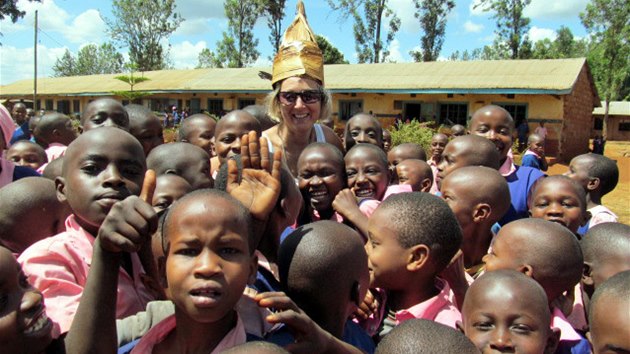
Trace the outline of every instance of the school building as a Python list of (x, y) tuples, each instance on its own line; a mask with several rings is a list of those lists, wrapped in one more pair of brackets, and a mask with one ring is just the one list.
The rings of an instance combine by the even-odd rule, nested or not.
[[(607, 129), (607, 140), (630, 141), (630, 101), (613, 101), (609, 103), (609, 113)], [(605, 102), (601, 101), (601, 106), (594, 109), (593, 113), (594, 119), (594, 123), (592, 137), (596, 135), (602, 136), (603, 121), (605, 110)]]
[[(542, 119), (548, 128), (548, 154), (567, 162), (574, 156), (588, 151), (588, 142), (593, 125), (593, 109), (601, 105), (589, 68), (584, 58), (553, 60), (518, 60), (406, 63), (358, 64), (329, 65), (325, 67), (326, 86), (333, 94), (333, 115), (337, 123), (341, 124), (356, 112), (370, 112), (381, 120), (384, 126), (390, 126), (399, 114), (405, 119), (432, 120), (448, 124), (466, 124), (473, 112), (484, 105), (497, 104), (511, 112), (517, 123), (527, 118), (532, 132)], [(134, 86), (134, 90), (150, 93), (141, 102), (157, 112), (171, 107), (188, 108), (191, 114), (202, 110), (216, 114), (254, 104), (264, 104), (264, 98), (270, 90), (270, 81), (260, 78), (260, 71), (271, 72), (271, 68), (208, 69), (154, 71), (134, 74), (151, 79)], [(114, 74), (73, 77), (47, 78), (38, 79), (38, 93), (36, 106), (69, 114), (82, 111), (90, 101), (103, 96), (113, 96), (112, 91), (129, 90), (129, 85), (116, 79)], [(32, 80), (23, 80), (0, 87), (0, 98), (15, 101), (32, 99), (33, 85)]]

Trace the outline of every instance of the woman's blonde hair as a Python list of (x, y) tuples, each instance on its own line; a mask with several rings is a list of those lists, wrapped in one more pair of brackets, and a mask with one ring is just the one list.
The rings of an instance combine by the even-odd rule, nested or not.
[[(273, 120), (280, 123), (282, 122), (281, 105), (278, 98), (282, 81), (276, 83), (275, 88), (266, 96), (265, 101), (268, 108), (267, 115)], [(332, 113), (332, 96), (330, 92), (318, 84), (318, 88), (322, 93), (320, 116), (318, 119), (318, 122), (330, 117)]]

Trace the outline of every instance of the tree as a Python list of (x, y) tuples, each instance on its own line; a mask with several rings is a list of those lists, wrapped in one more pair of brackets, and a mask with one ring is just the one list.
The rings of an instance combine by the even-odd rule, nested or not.
[(446, 24), (446, 18), (455, 5), (455, 0), (414, 0), (416, 10), (414, 17), (419, 20), (423, 33), (421, 40), (421, 51), (411, 51), (410, 54), (416, 62), (423, 61), (433, 61), (437, 60), (443, 44)]
[(282, 29), (282, 21), (284, 17), (285, 13), (284, 12), (286, 0), (262, 0), (262, 4), (264, 13), (267, 17), (267, 24), (271, 32), (269, 36), (270, 43), (274, 49), (274, 55), (280, 46), (282, 39), (283, 32)]
[(67, 48), (61, 58), (58, 58), (53, 66), (53, 77), (76, 76), (76, 61), (71, 52)]
[(222, 40), (217, 42), (216, 57), (216, 67), (231, 67), (242, 68), (255, 62), (258, 58), (260, 54), (257, 48), (259, 40), (254, 38), (253, 33), (253, 28), (257, 20), (261, 13), (262, 5), (259, 1), (251, 0), (226, 0), (224, 4), (225, 13), (228, 20), (228, 32), (224, 31)]
[(591, 0), (591, 3), (587, 4), (586, 11), (580, 14), (581, 21), (588, 31), (593, 40), (593, 49), (589, 55), (593, 73), (600, 96), (603, 96), (605, 102), (602, 132), (605, 140), (607, 136), (607, 130), (609, 107), (609, 102), (622, 98), (620, 95), (622, 91), (624, 82), (628, 80), (630, 69), (630, 8), (625, 0)]
[[(375, 63), (384, 62), (389, 54), (389, 47), (401, 25), (401, 21), (389, 7), (387, 0), (328, 0), (329, 5), (333, 10), (342, 12), (341, 18), (344, 20), (352, 16), (355, 22), (353, 28), (355, 39), (355, 46), (357, 53), (359, 63)], [(389, 17), (389, 29), (385, 41), (381, 40), (383, 23)]]
[(175, 0), (113, 0), (112, 19), (104, 19), (108, 27), (108, 34), (117, 42), (129, 48), (129, 60), (137, 64), (139, 71), (159, 70), (165, 68), (168, 64), (167, 56), (161, 44), (162, 40), (168, 38), (179, 26), (183, 19), (180, 14), (175, 12), (176, 7)]
[(524, 8), (530, 4), (531, 0), (480, 0), (478, 4), (473, 7), (481, 7), (485, 12), (494, 11), (493, 17), (497, 23), (497, 29), (495, 32), (498, 38), (498, 42), (505, 42), (509, 50), (509, 58), (514, 59), (525, 58), (521, 53), (521, 48), (523, 44), (527, 45), (527, 33), (529, 29), (530, 19), (523, 15)]
[(198, 63), (196, 67), (197, 68), (211, 68), (216, 67), (216, 58), (214, 54), (210, 49), (206, 48), (205, 48), (199, 53), (198, 58)]
[(325, 38), (319, 35), (315, 35), (317, 43), (322, 52), (324, 60), (324, 64), (348, 64), (348, 61), (346, 61), (343, 54)]
[(126, 83), (130, 86), (130, 90), (126, 91), (113, 91), (112, 93), (116, 95), (124, 98), (131, 101), (134, 101), (145, 96), (151, 95), (151, 92), (142, 92), (134, 91), (134, 86), (143, 82), (151, 80), (149, 78), (142, 76), (134, 76), (134, 72), (137, 71), (137, 65), (132, 63), (126, 65), (126, 68), (130, 71), (129, 75), (120, 75), (115, 77), (115, 79)]
[[(10, 17), (12, 22), (16, 23), (18, 19), (24, 17), (25, 12), (21, 10), (17, 7), (17, 0), (3, 0), (0, 4), (0, 20), (3, 20), (6, 16)], [(41, 2), (41, 0), (28, 0), (33, 1)]]
[(86, 45), (80, 50), (75, 58), (68, 49), (61, 58), (58, 58), (53, 67), (54, 77), (67, 76), (88, 75), (118, 73), (122, 72), (124, 67), (124, 57), (109, 43), (105, 43), (100, 46), (93, 44)]

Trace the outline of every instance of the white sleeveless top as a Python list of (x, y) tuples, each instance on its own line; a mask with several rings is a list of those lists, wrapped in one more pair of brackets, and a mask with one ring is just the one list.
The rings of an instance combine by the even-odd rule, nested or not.
[[(322, 126), (319, 124), (315, 123), (314, 126), (315, 131), (316, 135), (316, 142), (326, 142), (326, 140), (324, 132)], [(266, 137), (268, 142), (269, 153), (272, 154), (274, 153), (274, 148), (270, 138), (263, 132), (262, 136)]]

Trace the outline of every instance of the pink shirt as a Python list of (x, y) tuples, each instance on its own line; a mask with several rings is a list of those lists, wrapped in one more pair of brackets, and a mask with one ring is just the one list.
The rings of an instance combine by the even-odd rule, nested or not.
[[(137, 354), (152, 353), (155, 346), (162, 342), (176, 327), (176, 319), (175, 315), (171, 315), (160, 322), (145, 334), (131, 352), (131, 354)], [(244, 325), (240, 317), (237, 317), (237, 324), (233, 329), (229, 331), (219, 344), (209, 353), (212, 354), (217, 354), (234, 346), (242, 344), (246, 342), (246, 334)]]
[(433, 156), (427, 160), (427, 163), (431, 168), (433, 176), (433, 183), (429, 192), (430, 193), (435, 195), (439, 190), (437, 184), (437, 175), (438, 173), (437, 162), (433, 160)]
[(591, 218), (589, 221), (589, 229), (598, 224), (610, 222), (617, 222), (618, 218), (611, 210), (606, 207), (602, 205), (599, 205), (587, 210), (591, 214)]
[(584, 306), (581, 283), (578, 283), (574, 289), (574, 299), (573, 308), (571, 314), (567, 318), (567, 320), (573, 328), (582, 331), (586, 332), (588, 330), (588, 326), (586, 318), (586, 314)]
[(581, 340), (582, 338), (573, 328), (564, 315), (560, 309), (554, 307), (552, 313), (551, 328), (558, 328), (561, 332), (560, 337), (560, 341), (572, 341)]
[[(381, 201), (374, 199), (368, 199), (360, 202), (359, 208), (364, 215), (369, 218), (373, 213), (376, 208), (380, 205)], [(411, 185), (400, 184), (396, 185), (390, 185), (387, 189), (384, 195), (382, 200), (386, 200), (390, 195), (406, 192), (412, 192)]]
[(451, 301), (454, 296), (447, 282), (437, 277), (434, 284), (440, 291), (437, 295), (423, 302), (405, 310), (401, 310), (396, 312), (395, 316), (397, 324), (413, 318), (431, 320), (456, 329), (456, 322), (461, 320), (461, 313)]
[[(27, 248), (21, 255), (18, 260), (28, 278), (29, 282), (43, 293), (48, 317), (58, 324), (62, 334), (69, 330), (80, 301), (89, 271), (93, 249), (94, 237), (79, 226), (75, 219), (74, 215), (70, 215), (66, 221), (66, 231), (54, 236), (41, 240)], [(133, 279), (122, 268), (119, 270), (118, 291), (116, 318), (123, 318), (145, 310), (146, 304), (154, 298), (141, 281), (143, 270), (138, 256), (134, 252), (131, 256), (133, 271)]]
[(58, 158), (64, 155), (67, 148), (67, 146), (57, 143), (53, 143), (49, 144), (47, 149), (45, 149), (46, 154), (48, 158), (49, 163)]

